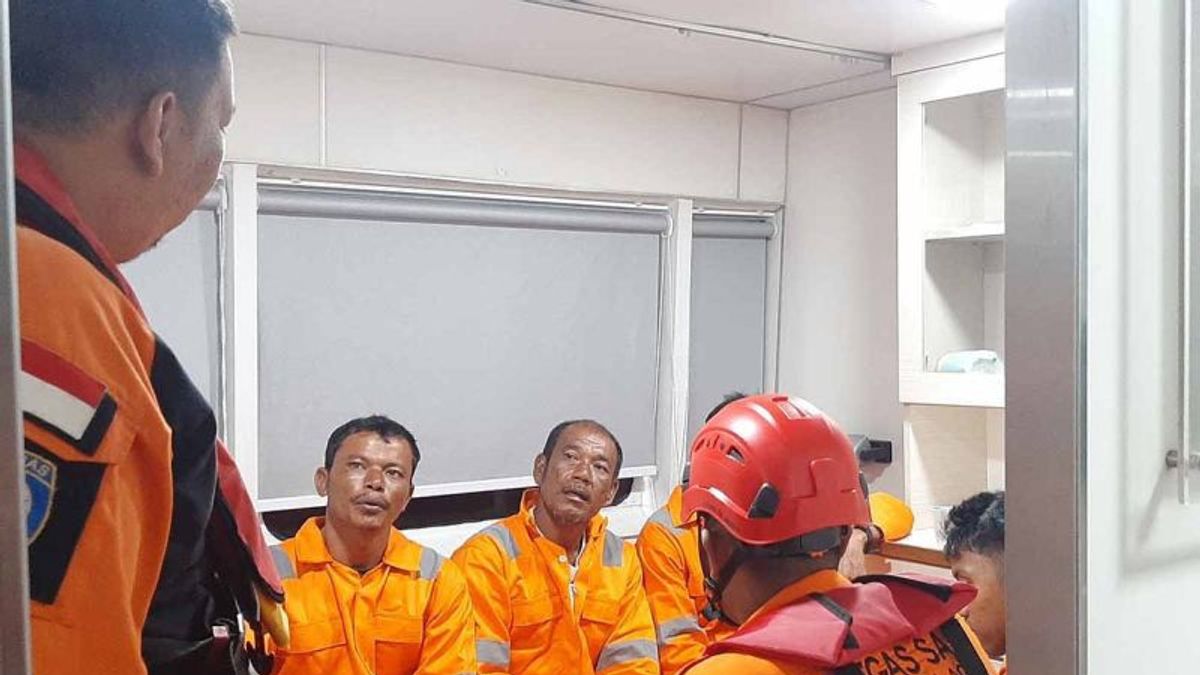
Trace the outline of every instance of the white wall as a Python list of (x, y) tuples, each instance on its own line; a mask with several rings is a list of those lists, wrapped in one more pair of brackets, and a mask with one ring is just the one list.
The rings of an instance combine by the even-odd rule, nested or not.
[[(1200, 597), (1200, 505), (1184, 506), (1176, 501), (1176, 472), (1163, 468), (1165, 450), (1180, 447), (1179, 350), (1180, 157), (1179, 112), (1180, 53), (1178, 20), (1180, 0), (1157, 3), (1090, 3), (1086, 33), (1087, 89), (1087, 446), (1086, 450), (1087, 652), (1090, 673), (1194, 673), (1200, 658), (1200, 641), (1196, 640), (1196, 598)], [(1192, 490), (1192, 499), (1200, 502), (1200, 490)]]
[(765, 108), (569, 81), (402, 56), (250, 35), (237, 38), (233, 50), (238, 113), (229, 135), (229, 158), (240, 161), (394, 172), (585, 190), (769, 201), (783, 201), (786, 160), (787, 112)]
[(898, 398), (896, 251), (896, 91), (886, 90), (792, 111), (790, 120), (785, 234), (784, 238), (779, 376), (780, 389), (808, 398), (834, 416), (848, 430), (894, 441), (895, 461), (872, 486), (903, 496), (902, 411)]

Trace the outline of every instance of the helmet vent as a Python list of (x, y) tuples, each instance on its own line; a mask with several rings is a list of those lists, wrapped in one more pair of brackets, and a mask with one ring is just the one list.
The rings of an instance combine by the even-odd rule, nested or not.
[(752, 519), (766, 519), (774, 517), (777, 511), (780, 499), (777, 491), (770, 483), (764, 483), (761, 486), (748, 512), (748, 517)]
[(740, 464), (746, 464), (745, 459), (742, 453), (735, 447), (729, 447), (726, 451), (726, 457)]

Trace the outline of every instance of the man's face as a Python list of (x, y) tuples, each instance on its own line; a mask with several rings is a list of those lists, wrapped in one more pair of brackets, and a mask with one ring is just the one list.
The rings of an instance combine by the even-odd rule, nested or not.
[(999, 659), (1006, 653), (1006, 606), (1002, 562), (997, 558), (970, 551), (965, 551), (951, 561), (951, 571), (956, 579), (973, 585), (979, 590), (976, 598), (962, 613), (984, 648), (992, 658)]
[(413, 452), (408, 442), (402, 439), (385, 440), (373, 432), (360, 432), (347, 437), (337, 451), (331, 469), (319, 468), (316, 473), (315, 482), (318, 493), (327, 498), (326, 521), (336, 527), (372, 531), (390, 527), (406, 508), (413, 491)]
[(596, 427), (585, 424), (576, 424), (565, 429), (559, 437), (548, 459), (540, 453), (535, 460), (534, 477), (539, 489), (539, 505), (547, 511), (554, 522), (566, 525), (586, 523), (614, 498), (617, 487), (617, 450), (609, 436)]
[(232, 119), (234, 111), (233, 77), (229, 52), (227, 47), (223, 52), (217, 75), (207, 93), (199, 100), (185, 107), (181, 104), (177, 106), (177, 125), (169, 128), (178, 129), (178, 133), (167, 133), (163, 138), (163, 172), (161, 178), (161, 208), (155, 216), (154, 226), (143, 249), (149, 249), (187, 218), (216, 181), (225, 154), (225, 131)]

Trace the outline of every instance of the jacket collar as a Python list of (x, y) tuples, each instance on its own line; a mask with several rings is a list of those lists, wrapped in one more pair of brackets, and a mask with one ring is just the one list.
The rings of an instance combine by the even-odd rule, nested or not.
[(70, 248), (83, 257), (114, 283), (138, 310), (144, 314), (134, 292), (111, 255), (92, 229), (83, 221), (73, 200), (43, 157), (34, 149), (18, 143), (14, 145), (13, 153), (16, 182), (17, 219), (20, 224), (32, 228)]
[[(294, 539), (297, 562), (304, 564), (322, 565), (335, 562), (326, 545), (322, 531), (325, 521), (324, 517), (315, 517), (307, 520), (298, 531)], [(422, 547), (408, 539), (398, 530), (392, 526), (388, 543), (383, 556), (383, 563), (393, 568), (411, 572), (419, 572)]]
[[(537, 526), (533, 514), (533, 510), (539, 503), (539, 491), (534, 487), (523, 492), (519, 513), (529, 532), (531, 539), (545, 538)], [(593, 541), (602, 541), (607, 527), (607, 517), (597, 514), (588, 523), (585, 543)]]

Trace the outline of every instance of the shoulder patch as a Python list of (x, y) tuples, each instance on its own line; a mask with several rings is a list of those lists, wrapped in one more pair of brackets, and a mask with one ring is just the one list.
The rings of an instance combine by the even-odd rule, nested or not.
[(108, 464), (64, 461), (30, 440), (25, 438), (24, 466), (25, 484), (23, 498), (29, 559), (30, 598), (34, 601), (49, 605), (54, 602), (65, 578), (72, 558), (96, 499)]
[(28, 420), (61, 438), (81, 453), (91, 457), (97, 451), (116, 415), (117, 405), (103, 384), (55, 353), (29, 340), (21, 340), (22, 368), (19, 381), (19, 392), (23, 415)]

